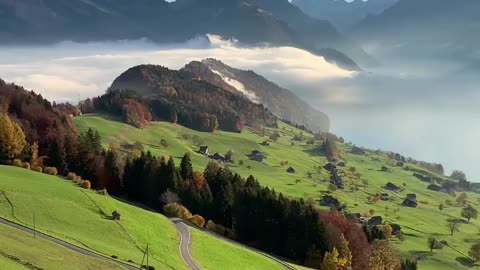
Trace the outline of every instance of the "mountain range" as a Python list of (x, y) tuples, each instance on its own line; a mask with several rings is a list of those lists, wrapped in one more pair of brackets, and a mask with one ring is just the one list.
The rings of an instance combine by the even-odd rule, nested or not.
[(439, 58), (447, 58), (453, 60), (460, 60), (467, 63), (478, 57), (480, 41), (477, 34), (480, 29), (480, 1), (472, 0), (424, 0), (420, 1), (410, 0), (401, 0), (380, 14), (368, 16), (353, 29), (351, 33), (362, 45), (383, 51), (390, 55), (429, 56)]
[(357, 63), (367, 64), (373, 61), (360, 47), (340, 33), (328, 21), (315, 19), (307, 15), (287, 0), (180, 0), (170, 3), (160, 0), (68, 0), (0, 0), (1, 44), (33, 44), (50, 43), (68, 40), (81, 42), (94, 41), (128, 40), (146, 38), (158, 43), (173, 43), (186, 41), (199, 35), (216, 34), (226, 38), (234, 38), (247, 45), (269, 44), (275, 46), (293, 46), (308, 50), (318, 55), (324, 56), (327, 60), (347, 69), (359, 70)]
[(292, 0), (292, 4), (296, 5), (305, 13), (315, 18), (328, 20), (338, 28), (343, 31), (347, 31), (352, 27), (356, 25), (369, 15), (374, 15), (379, 14), (397, 2), (399, 0), (370, 0), (366, 1), (360, 0), (356, 0), (349, 2), (342, 0)]

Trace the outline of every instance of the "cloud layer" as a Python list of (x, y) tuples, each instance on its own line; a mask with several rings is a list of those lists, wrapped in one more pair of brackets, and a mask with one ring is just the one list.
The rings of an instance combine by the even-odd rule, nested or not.
[(183, 44), (159, 46), (145, 40), (79, 44), (66, 42), (49, 47), (28, 47), (0, 48), (0, 78), (17, 83), (35, 91), (52, 100), (73, 101), (102, 94), (120, 73), (135, 65), (144, 64), (156, 64), (178, 69), (193, 60), (201, 60), (209, 57), (216, 58), (231, 66), (243, 69), (250, 69), (291, 90), (315, 107), (330, 114), (333, 131), (358, 145), (395, 151), (419, 159), (443, 163), (448, 169), (464, 169), (472, 180), (480, 181), (480, 167), (475, 164), (480, 160), (478, 137), (480, 139), (480, 102), (479, 79), (474, 70), (462, 68), (460, 64), (442, 61), (410, 59), (406, 62), (399, 59), (394, 65), (360, 73), (346, 71), (326, 62), (323, 58), (295, 48), (242, 47), (234, 41), (226, 41), (214, 36), (200, 37)]

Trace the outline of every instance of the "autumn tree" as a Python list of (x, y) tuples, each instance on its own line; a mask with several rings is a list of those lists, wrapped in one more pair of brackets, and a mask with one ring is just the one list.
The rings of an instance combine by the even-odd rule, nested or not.
[(372, 251), (370, 257), (370, 270), (395, 270), (400, 268), (400, 260), (396, 250), (394, 248), (389, 242), (388, 240), (375, 240), (372, 244)]
[(476, 209), (471, 205), (469, 204), (463, 208), (461, 214), (462, 217), (467, 219), (467, 220), (469, 223), (472, 218), (475, 219), (478, 217), (478, 213), (477, 209)]
[(0, 113), (0, 161), (7, 161), (12, 159), (21, 154), (23, 150), (26, 145), (26, 137), (21, 127), (8, 116), (7, 113)]
[(39, 149), (38, 142), (33, 142), (35, 143), (31, 144), (30, 149), (31, 158), (30, 159), (30, 164), (33, 168), (33, 166), (38, 166), (39, 158)]
[(334, 249), (330, 252), (326, 252), (321, 264), (320, 269), (321, 270), (339, 270), (338, 266), (339, 260), (339, 254), (336, 248), (332, 248)]

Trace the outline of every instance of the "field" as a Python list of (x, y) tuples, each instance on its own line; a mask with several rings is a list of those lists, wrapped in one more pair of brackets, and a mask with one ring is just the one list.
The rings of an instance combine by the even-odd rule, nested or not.
[[(82, 189), (71, 182), (64, 179), (14, 167), (0, 166), (0, 216), (4, 218), (33, 228), (33, 217), (35, 213), (35, 223), (37, 230), (91, 250), (109, 256), (115, 255), (122, 261), (132, 260), (136, 265), (142, 261), (144, 249), (148, 243), (150, 263), (158, 269), (187, 269), (179, 254), (179, 236), (173, 224), (163, 216), (122, 202), (104, 195)], [(69, 269), (71, 268), (54, 267), (60, 257), (63, 263), (68, 263), (74, 269), (81, 269), (75, 266), (81, 264), (85, 266), (93, 264), (99, 269), (122, 269), (84, 256), (79, 256), (70, 251), (41, 239), (34, 239), (28, 234), (0, 225), (0, 251), (10, 255), (13, 254), (23, 262), (27, 262), (49, 269)], [(192, 255), (204, 269), (218, 269), (220, 264), (222, 269), (230, 269), (222, 266), (241, 265), (253, 261), (260, 266), (276, 266), (268, 269), (280, 269), (276, 262), (247, 250), (219, 240), (197, 230), (194, 234)], [(23, 265), (6, 258), (0, 252), (0, 269), (25, 269)], [(105, 217), (115, 210), (121, 213), (121, 221), (117, 223)], [(212, 262), (209, 258), (216, 258)]]
[[(447, 227), (447, 219), (460, 217), (461, 208), (454, 205), (446, 205), (447, 199), (455, 203), (456, 197), (425, 189), (430, 184), (421, 181), (413, 176), (413, 171), (428, 175), (432, 173), (408, 163), (409, 171), (401, 167), (395, 167), (395, 162), (382, 153), (368, 150), (365, 155), (355, 155), (350, 153), (352, 145), (339, 144), (342, 160), (346, 161), (348, 167), (354, 167), (362, 175), (361, 179), (369, 184), (360, 185), (360, 191), (351, 191), (349, 184), (345, 190), (332, 191), (332, 194), (348, 206), (350, 212), (366, 213), (373, 209), (376, 215), (382, 216), (386, 222), (400, 224), (405, 237), (403, 241), (393, 240), (404, 257), (419, 258), (420, 269), (432, 270), (443, 269), (475, 269), (479, 266), (471, 267), (464, 265), (470, 246), (474, 243), (480, 241), (480, 221), (474, 220), (461, 226), (458, 232), (451, 237)], [(184, 153), (190, 152), (196, 170), (202, 171), (209, 159), (197, 153), (198, 146), (189, 138), (196, 136), (202, 138), (202, 144), (208, 145), (211, 152), (224, 153), (231, 149), (235, 163), (228, 167), (245, 177), (252, 174), (264, 185), (270, 187), (291, 197), (310, 199), (318, 201), (328, 190), (328, 172), (317, 168), (328, 163), (318, 145), (309, 145), (304, 142), (294, 142), (292, 137), (302, 132), (281, 122), (278, 131), (282, 137), (276, 142), (271, 142), (269, 146), (261, 146), (260, 143), (268, 139), (268, 136), (260, 136), (258, 131), (248, 129), (240, 134), (218, 131), (214, 133), (200, 133), (171, 123), (155, 122), (143, 129), (137, 129), (101, 115), (86, 115), (73, 119), (81, 132), (90, 127), (100, 131), (105, 146), (139, 142), (155, 155), (171, 155), (178, 161)], [(389, 192), (391, 200), (387, 202), (381, 201), (374, 203), (367, 200), (367, 196), (387, 192), (383, 187), (388, 181), (406, 189), (400, 193)], [(427, 247), (427, 239), (431, 236), (447, 241), (448, 245), (442, 250), (438, 250), (431, 253)], [(415, 193), (419, 202), (417, 209), (400, 206), (407, 193)], [(246, 155), (256, 149), (264, 151), (267, 156), (263, 163), (248, 160)], [(469, 202), (475, 207), (479, 209), (479, 194), (468, 193)], [(296, 170), (296, 174), (290, 174), (285, 171), (290, 166)], [(164, 138), (168, 144), (167, 148), (160, 147), (160, 142)], [(384, 173), (379, 169), (386, 165), (390, 170)], [(438, 208), (440, 202), (446, 206), (442, 212)], [(280, 161), (288, 161), (288, 166), (281, 167)], [(271, 134), (274, 130), (266, 130), (266, 135)], [(303, 133), (306, 138), (311, 135)]]
[(112, 263), (82, 255), (40, 238), (36, 238), (32, 235), (9, 227), (5, 225), (0, 224), (0, 241), (2, 244), (0, 247), (0, 269), (7, 269), (11, 270), (22, 269), (31, 269), (32, 266), (44, 269), (64, 269), (68, 270), (93, 269), (106, 270), (108, 269), (119, 270), (123, 268)]

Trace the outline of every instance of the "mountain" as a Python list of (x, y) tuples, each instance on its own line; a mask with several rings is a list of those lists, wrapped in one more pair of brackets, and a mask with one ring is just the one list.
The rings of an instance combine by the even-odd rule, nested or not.
[(230, 67), (222, 62), (214, 59), (206, 59), (200, 62), (195, 61), (186, 65), (183, 69), (193, 73), (200, 78), (231, 92), (243, 95), (249, 98), (251, 101), (263, 104), (271, 111), (280, 118), (298, 124), (306, 126), (309, 129), (315, 131), (329, 131), (329, 119), (327, 115), (313, 108), (290, 91), (281, 87), (250, 70), (246, 71)]
[(355, 0), (351, 2), (348, 2), (344, 0), (293, 0), (292, 3), (300, 8), (305, 13), (315, 18), (327, 20), (331, 22), (338, 28), (343, 31), (347, 31), (353, 26), (357, 24), (362, 20), (369, 15), (374, 15), (380, 13), (397, 2), (399, 0), (370, 0), (366, 1), (360, 0)]
[[(245, 97), (219, 87), (199, 78), (192, 73), (184, 70), (171, 70), (161, 66), (149, 65), (141, 65), (129, 69), (116, 78), (106, 94), (93, 101), (97, 110), (121, 113), (125, 121), (133, 124), (138, 123), (139, 116), (152, 115), (154, 120), (165, 120), (181, 124), (187, 127), (202, 131), (213, 131), (218, 128), (226, 131), (241, 132), (244, 125), (252, 126), (260, 124), (269, 127), (277, 127), (277, 117), (262, 105), (251, 101)], [(152, 120), (148, 116), (144, 120)]]
[(480, 19), (478, 15), (480, 11), (480, 1), (472, 0), (457, 1), (453, 0), (424, 0), (420, 1), (408, 0), (399, 0), (397, 3), (380, 14), (367, 17), (353, 29), (352, 35), (364, 45), (392, 54), (407, 54), (413, 56), (432, 56), (440, 58), (447, 58), (453, 60), (470, 61), (479, 51), (480, 39), (477, 34), (480, 30)]
[(49, 43), (69, 40), (81, 42), (90, 41), (104, 41), (146, 38), (159, 43), (183, 42), (200, 35), (215, 34), (228, 38), (234, 38), (247, 45), (269, 44), (275, 46), (292, 46), (302, 48), (323, 56), (329, 61), (352, 70), (359, 70), (356, 59), (361, 63), (368, 58), (361, 48), (343, 36), (328, 22), (311, 18), (286, 0), (279, 1), (253, 0), (180, 0), (170, 3), (160, 0), (78, 0), (63, 1), (59, 0), (0, 0), (1, 44), (30, 44)]

